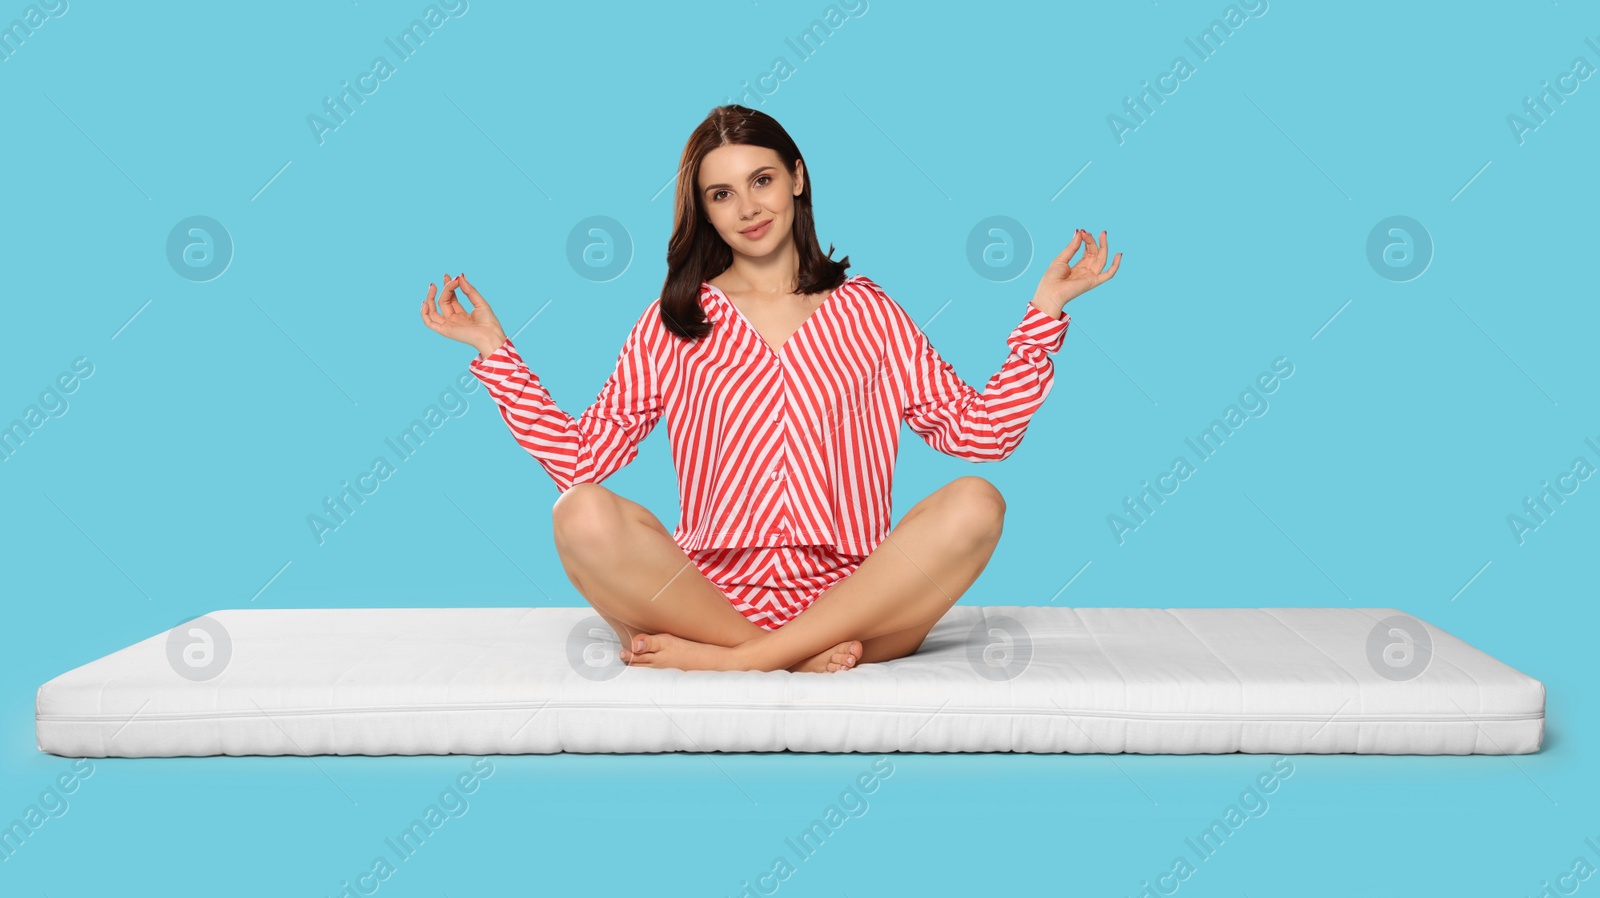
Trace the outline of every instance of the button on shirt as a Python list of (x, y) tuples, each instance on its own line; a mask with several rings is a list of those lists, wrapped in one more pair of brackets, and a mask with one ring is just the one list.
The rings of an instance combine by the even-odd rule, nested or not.
[(684, 341), (660, 323), (659, 299), (652, 301), (625, 338), (615, 369), (593, 404), (576, 419), (561, 410), (509, 340), (486, 358), (473, 358), (468, 368), (485, 384), (517, 442), (546, 470), (562, 493), (578, 482), (600, 482), (635, 458), (639, 444), (664, 416), (679, 487), (681, 518), (672, 538), (685, 550), (786, 545), (828, 545), (848, 554), (869, 555), (889, 533), (891, 489), (902, 421), (939, 452), (974, 461), (1000, 461), (1015, 451), (1054, 382), (1051, 354), (1060, 350), (1071, 316), (1051, 317), (1030, 302), (1007, 340), (1009, 356), (980, 392), (961, 379), (902, 307), (867, 276), (851, 276), (813, 311), (777, 352), (719, 289), (703, 282), (700, 300), (713, 331), (701, 341)]

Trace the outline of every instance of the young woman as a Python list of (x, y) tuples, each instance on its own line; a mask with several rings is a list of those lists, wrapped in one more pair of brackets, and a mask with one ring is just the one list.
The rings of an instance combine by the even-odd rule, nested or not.
[[(906, 312), (875, 283), (821, 252), (813, 223), (811, 179), (796, 145), (776, 120), (761, 112), (730, 104), (716, 108), (692, 133), (682, 156), (665, 285), (628, 333), (614, 371), (591, 406), (576, 420), (561, 410), (519, 355), (481, 294), (462, 274), (430, 286), (421, 314), (428, 328), (480, 351), (469, 367), (483, 381), (518, 443), (542, 465), (561, 491), (553, 509), (554, 542), (568, 578), (620, 637), (625, 663), (652, 667), (830, 672), (909, 655), (982, 572), (1000, 538), (1005, 502), (989, 480), (962, 476), (917, 503), (889, 531), (890, 493), (901, 420), (938, 451), (975, 461), (998, 461), (1012, 454), (1052, 385), (1053, 362), (1070, 320), (1064, 304), (1116, 274), (1121, 253), (1105, 268), (1107, 244), (1081, 230), (1049, 266), (1008, 342), (1010, 356), (981, 393), (960, 379)], [(644, 507), (599, 485), (636, 456), (638, 445), (664, 415), (679, 483), (681, 520), (674, 533)], [(467, 312), (455, 294), (458, 286), (472, 304)]]

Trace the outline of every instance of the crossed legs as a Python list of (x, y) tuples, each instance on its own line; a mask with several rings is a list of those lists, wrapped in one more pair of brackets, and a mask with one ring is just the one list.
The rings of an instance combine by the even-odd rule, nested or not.
[(556, 549), (570, 581), (618, 634), (630, 664), (691, 669), (832, 670), (856, 663), (890, 660), (914, 653), (940, 618), (975, 581), (988, 562), (1000, 536), (1005, 505), (997, 489), (984, 478), (965, 475), (915, 504), (855, 572), (823, 593), (805, 611), (775, 631), (764, 630), (740, 614), (717, 587), (704, 577), (653, 514), (642, 506), (594, 483), (576, 484), (559, 497), (552, 512)]
[[(615, 631), (625, 648), (639, 634), (673, 633), (692, 641), (717, 646), (734, 646), (765, 631), (738, 612), (716, 586), (708, 582), (673, 539), (670, 532), (648, 509), (595, 483), (580, 483), (561, 494), (553, 509), (553, 530), (558, 555), (571, 582)], [(825, 671), (851, 666), (858, 660), (863, 646), (847, 644), (827, 648), (792, 665), (787, 669)]]

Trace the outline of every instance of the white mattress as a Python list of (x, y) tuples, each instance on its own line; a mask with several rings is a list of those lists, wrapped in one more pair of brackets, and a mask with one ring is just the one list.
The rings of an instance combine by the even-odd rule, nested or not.
[[(1544, 684), (1422, 621), (1432, 651), (1419, 675), (1382, 675), (1374, 627), (1400, 611), (1377, 608), (1240, 608), (1206, 609), (997, 607), (953, 607), (914, 656), (835, 673), (677, 671), (625, 667), (615, 660), (616, 638), (590, 608), (249, 609), (217, 611), (50, 679), (37, 693), (36, 722), (39, 749), (69, 757), (363, 754), (367, 755), (655, 752), (925, 752), (1517, 754), (1538, 751), (1543, 733)], [(190, 633), (210, 627), (210, 650)]]

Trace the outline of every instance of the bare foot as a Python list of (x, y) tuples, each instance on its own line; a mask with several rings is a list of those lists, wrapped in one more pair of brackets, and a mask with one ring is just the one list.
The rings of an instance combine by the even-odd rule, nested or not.
[(861, 641), (847, 641), (825, 650), (816, 655), (789, 668), (790, 672), (820, 672), (829, 673), (851, 668), (859, 662), (863, 649)]
[(672, 668), (686, 670), (728, 670), (749, 669), (739, 663), (739, 659), (731, 648), (691, 641), (671, 634), (635, 634), (629, 646), (624, 646), (619, 652), (624, 665), (640, 667)]

